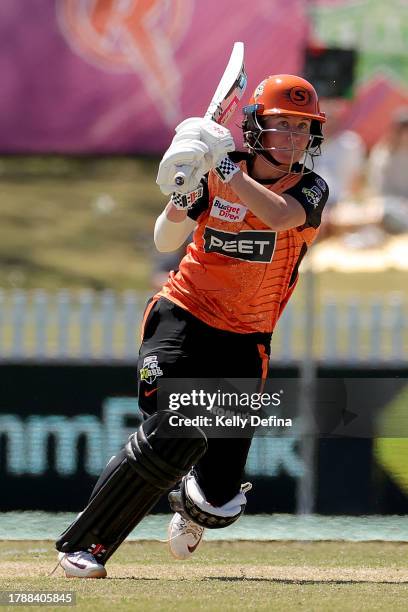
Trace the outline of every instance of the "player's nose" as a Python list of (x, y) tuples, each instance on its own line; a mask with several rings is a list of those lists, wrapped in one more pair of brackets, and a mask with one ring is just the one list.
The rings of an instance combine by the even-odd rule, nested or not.
[(292, 128), (290, 131), (289, 136), (292, 141), (299, 142), (304, 136), (305, 135), (301, 133), (297, 131), (296, 132), (296, 128)]

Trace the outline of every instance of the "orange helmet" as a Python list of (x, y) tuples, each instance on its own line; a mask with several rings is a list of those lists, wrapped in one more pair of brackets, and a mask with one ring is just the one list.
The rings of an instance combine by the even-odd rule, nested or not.
[(250, 100), (249, 105), (258, 105), (256, 112), (257, 115), (272, 115), (276, 114), (295, 115), (299, 115), (316, 120), (322, 123), (326, 121), (325, 114), (320, 111), (318, 97), (314, 87), (306, 80), (297, 76), (284, 74), (278, 75), (270, 76), (262, 81), (255, 90), (253, 95)]
[[(247, 106), (243, 108), (244, 119), (242, 125), (245, 145), (252, 154), (259, 154), (267, 161), (277, 167), (282, 166), (273, 156), (273, 147), (265, 149), (263, 143), (263, 134), (274, 129), (266, 129), (262, 118), (273, 115), (279, 115), (300, 116), (311, 119), (309, 143), (306, 148), (301, 150), (304, 160), (301, 172), (311, 171), (313, 167), (313, 159), (320, 154), (320, 146), (323, 140), (322, 125), (326, 120), (325, 114), (320, 111), (318, 97), (314, 88), (307, 80), (295, 75), (282, 74), (270, 76), (262, 81), (255, 90)], [(312, 160), (312, 168), (305, 170), (307, 160)], [(288, 173), (296, 172), (295, 167), (291, 162)]]

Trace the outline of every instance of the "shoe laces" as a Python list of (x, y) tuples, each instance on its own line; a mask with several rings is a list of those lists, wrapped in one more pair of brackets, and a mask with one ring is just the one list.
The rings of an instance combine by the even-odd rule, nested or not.
[(201, 537), (204, 528), (190, 520), (188, 520), (181, 516), (180, 522), (181, 526), (181, 529), (187, 534), (191, 534), (195, 537)]
[[(179, 515), (179, 524), (184, 533), (193, 535), (197, 539), (201, 538), (204, 531), (204, 528), (190, 520), (186, 519), (181, 515)], [(170, 542), (180, 536), (179, 534), (165, 540), (160, 540), (161, 542), (166, 543)]]
[(62, 555), (61, 560), (58, 556), (58, 560), (57, 563), (53, 569), (48, 575), (48, 576), (52, 576), (54, 574), (58, 567), (62, 567), (61, 563), (62, 561), (66, 556), (66, 554), (65, 553), (63, 557)]
[(83, 558), (84, 558), (84, 556), (87, 561), (94, 562), (98, 563), (98, 562), (94, 556), (90, 553), (86, 551), (77, 551), (73, 553), (65, 553), (58, 561), (56, 565), (53, 569), (48, 575), (48, 576), (52, 576), (60, 565), (62, 568), (62, 562), (64, 558), (68, 556), (68, 554), (79, 555)]

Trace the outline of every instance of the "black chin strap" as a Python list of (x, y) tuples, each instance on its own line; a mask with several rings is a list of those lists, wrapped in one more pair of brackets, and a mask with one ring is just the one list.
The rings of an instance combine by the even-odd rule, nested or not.
[(257, 153), (267, 161), (271, 163), (275, 166), (278, 167), (284, 165), (276, 160), (269, 151), (263, 150), (262, 151), (262, 152)]
[[(270, 153), (266, 151), (262, 153), (258, 153), (250, 155), (247, 161), (247, 165), (249, 176), (255, 179), (258, 183), (268, 185), (272, 184), (278, 181), (283, 175), (280, 177), (269, 178), (263, 179), (253, 177), (253, 168), (255, 159), (255, 155), (260, 155), (269, 161), (269, 157), (273, 160), (272, 163), (277, 166), (284, 165), (280, 163), (275, 161)], [(301, 172), (301, 165), (296, 161), (292, 166), (291, 171), (295, 170), (295, 172)]]

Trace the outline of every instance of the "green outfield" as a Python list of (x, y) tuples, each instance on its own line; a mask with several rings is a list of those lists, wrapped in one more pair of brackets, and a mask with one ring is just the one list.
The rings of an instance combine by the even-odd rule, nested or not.
[(34, 591), (53, 591), (72, 590), (76, 592), (77, 602), (75, 609), (92, 611), (113, 609), (118, 611), (143, 610), (183, 611), (192, 610), (303, 610), (307, 611), (406, 610), (408, 593), (407, 543), (375, 542), (356, 543), (344, 542), (234, 542), (204, 543), (193, 560), (187, 563), (171, 560), (164, 543), (144, 541), (124, 544), (108, 565), (109, 578), (105, 580), (67, 580), (59, 567), (54, 575), (48, 576), (55, 564), (55, 553), (51, 542), (9, 541), (0, 543), (0, 578), (1, 590)]

